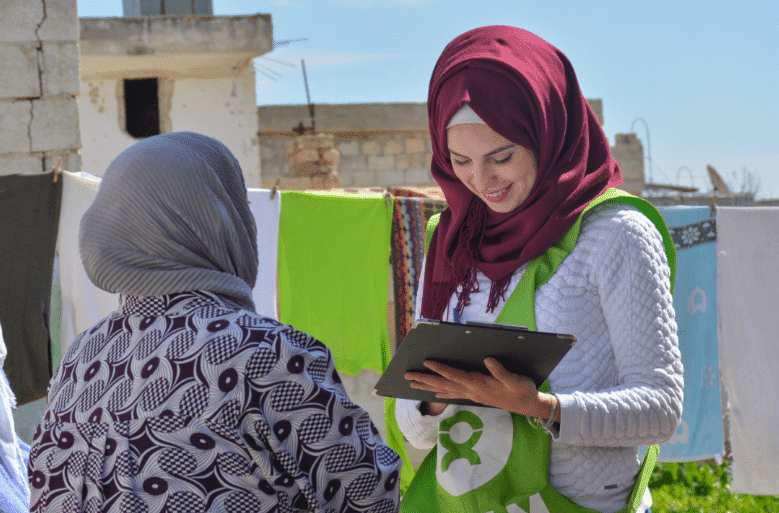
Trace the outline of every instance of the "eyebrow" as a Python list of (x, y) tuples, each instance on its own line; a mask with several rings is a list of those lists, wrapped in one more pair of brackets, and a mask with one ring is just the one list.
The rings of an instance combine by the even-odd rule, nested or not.
[[(507, 149), (513, 148), (518, 145), (513, 143), (508, 145), (498, 148), (484, 155), (484, 157), (488, 157), (495, 154), (499, 153)], [(456, 152), (449, 148), (447, 148), (449, 152), (459, 157), (470, 159), (471, 158)]]

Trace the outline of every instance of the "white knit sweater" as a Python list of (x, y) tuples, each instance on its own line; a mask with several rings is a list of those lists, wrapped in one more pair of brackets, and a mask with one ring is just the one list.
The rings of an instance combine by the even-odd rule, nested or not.
[[(560, 492), (582, 505), (604, 512), (616, 512), (624, 507), (639, 467), (638, 446), (665, 442), (674, 434), (682, 417), (683, 373), (669, 279), (670, 273), (660, 233), (645, 216), (632, 207), (606, 205), (592, 209), (584, 218), (576, 246), (549, 281), (538, 290), (535, 297), (536, 324), (539, 331), (574, 334), (579, 340), (549, 377), (550, 388), (557, 393), (561, 406), (560, 431), (553, 433), (548, 482)], [(417, 448), (431, 448), (437, 443), (438, 417), (421, 415), (416, 401), (397, 400), (396, 411), (397, 422), (408, 440)], [(494, 322), (503, 306), (502, 301), (493, 313), (485, 313), (490, 283), (484, 274), (478, 273), (479, 292), (471, 295), (471, 303), (461, 315), (461, 321)], [(506, 298), (512, 293), (527, 266), (523, 266), (513, 275)], [(640, 512), (651, 504), (651, 497), (646, 493)], [(454, 294), (447, 312), (449, 318), (457, 300)], [(419, 318), (421, 287), (416, 305)]]

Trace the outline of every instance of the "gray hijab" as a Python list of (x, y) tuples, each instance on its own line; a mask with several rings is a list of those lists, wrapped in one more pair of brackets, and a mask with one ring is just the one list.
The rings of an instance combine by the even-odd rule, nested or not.
[(179, 132), (150, 137), (125, 150), (108, 167), (95, 200), (81, 220), (79, 244), (82, 261), (90, 280), (98, 287), (109, 292), (140, 296), (154, 296), (194, 290), (206, 290), (219, 295), (230, 305), (254, 311), (251, 292), (256, 280), (258, 257), (255, 222), (248, 205), (247, 194), (240, 165), (228, 148), (215, 139), (191, 132)]

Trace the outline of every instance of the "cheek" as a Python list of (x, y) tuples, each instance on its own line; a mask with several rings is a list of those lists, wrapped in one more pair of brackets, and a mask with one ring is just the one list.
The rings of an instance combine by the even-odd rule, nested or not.
[(453, 170), (456, 177), (459, 181), (465, 185), (470, 188), (470, 186), (468, 182), (469, 173), (467, 173), (464, 169), (456, 167), (453, 167)]

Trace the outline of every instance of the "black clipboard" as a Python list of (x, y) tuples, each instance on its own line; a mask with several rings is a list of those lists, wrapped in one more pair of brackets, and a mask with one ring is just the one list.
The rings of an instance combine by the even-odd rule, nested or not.
[(404, 378), (405, 373), (411, 371), (433, 373), (422, 364), (424, 360), (434, 360), (464, 370), (490, 374), (483, 362), (486, 357), (494, 357), (510, 372), (531, 377), (538, 388), (577, 341), (574, 335), (530, 331), (525, 327), (502, 324), (469, 323), (463, 324), (451, 323), (443, 321), (418, 319), (414, 324), (395, 353), (387, 368), (374, 387), (373, 395), (464, 405), (480, 405), (465, 399), (437, 399), (434, 393), (411, 388), (410, 382)]

